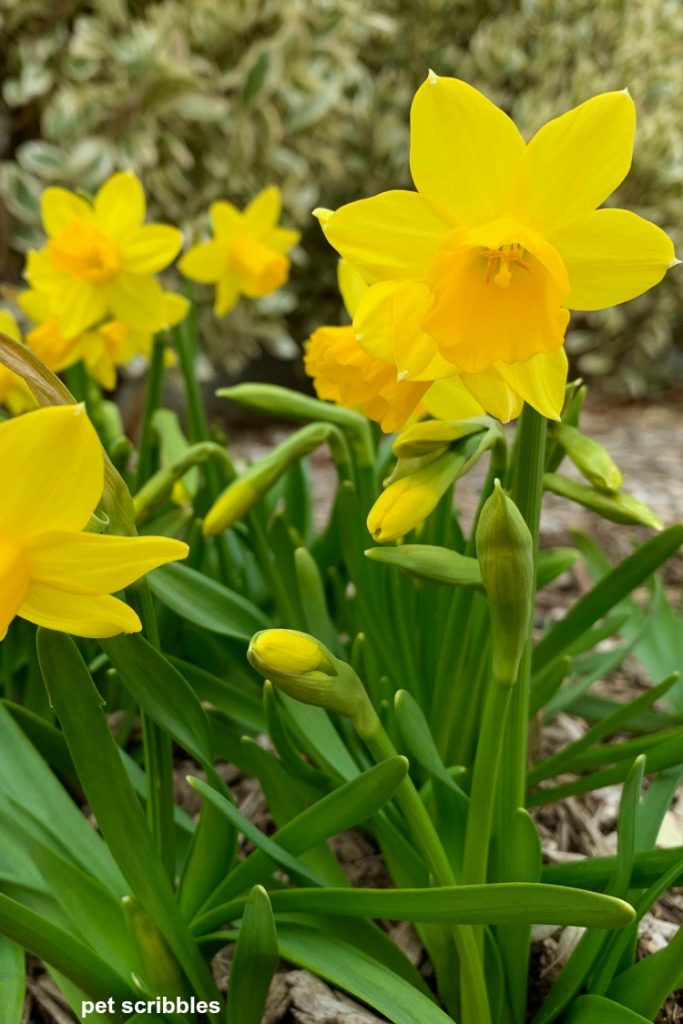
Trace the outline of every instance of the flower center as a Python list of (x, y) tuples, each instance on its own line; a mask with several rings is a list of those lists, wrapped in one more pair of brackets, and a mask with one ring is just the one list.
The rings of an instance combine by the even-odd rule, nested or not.
[(30, 584), (30, 575), (28, 563), (25, 552), (21, 544), (12, 538), (0, 533), (0, 640), (4, 636), (10, 623), (17, 613), (24, 601)]
[(483, 249), (482, 254), (487, 260), (485, 281), (488, 283), (492, 282), (499, 287), (508, 288), (512, 280), (511, 266), (517, 266), (530, 273), (528, 255), (520, 244), (514, 243), (509, 245), (504, 245), (497, 249)]
[(248, 294), (255, 296), (264, 296), (277, 289), (286, 281), (289, 267), (289, 260), (283, 255), (275, 251), (253, 236), (243, 235), (234, 241), (230, 250), (230, 260), (234, 269), (240, 277)]
[(115, 243), (96, 226), (85, 221), (74, 221), (63, 229), (57, 237), (48, 242), (48, 251), (54, 266), (78, 279), (99, 283), (110, 280), (119, 272), (121, 265), (118, 249)]

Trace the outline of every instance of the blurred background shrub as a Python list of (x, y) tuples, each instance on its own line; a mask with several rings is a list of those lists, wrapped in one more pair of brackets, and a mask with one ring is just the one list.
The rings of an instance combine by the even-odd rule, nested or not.
[[(233, 372), (264, 349), (290, 359), (315, 325), (340, 319), (333, 258), (309, 212), (317, 204), (332, 206), (389, 188), (408, 186), (408, 114), (411, 96), (429, 68), (466, 79), (506, 108), (528, 135), (546, 120), (599, 91), (628, 86), (638, 106), (639, 122), (634, 170), (614, 199), (660, 224), (682, 244), (683, 152), (683, 5), (677, 0), (392, 0), (91, 0), (0, 0), (0, 66), (3, 106), (0, 116), (0, 277), (17, 281), (23, 252), (40, 239), (38, 197), (47, 183), (91, 191), (115, 169), (132, 168), (142, 177), (154, 215), (181, 224), (191, 240), (201, 231), (208, 203), (223, 196), (241, 205), (265, 184), (278, 184), (284, 193), (285, 221), (305, 231), (288, 288), (257, 303), (242, 302), (227, 321), (213, 320), (207, 303), (201, 314), (212, 359)], [(578, 372), (601, 379), (605, 389), (625, 396), (683, 380), (683, 293), (679, 274), (671, 274), (663, 285), (624, 307), (574, 318), (568, 346)]]

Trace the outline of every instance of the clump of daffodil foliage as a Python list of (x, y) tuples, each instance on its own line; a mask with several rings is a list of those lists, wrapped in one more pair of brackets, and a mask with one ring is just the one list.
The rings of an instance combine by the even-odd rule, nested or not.
[[(239, 303), (228, 328), (211, 317), (207, 300), (199, 309), (202, 327), (214, 359), (233, 368), (264, 347), (290, 358), (315, 323), (338, 322), (342, 313), (334, 294), (332, 272), (324, 266), (313, 287), (305, 270), (324, 250), (308, 214), (318, 202), (337, 206), (355, 196), (380, 191), (388, 180), (407, 183), (405, 108), (427, 65), (466, 78), (502, 105), (528, 135), (549, 117), (559, 94), (576, 103), (593, 92), (629, 87), (643, 115), (633, 173), (614, 199), (663, 226), (680, 242), (679, 206), (683, 167), (677, 128), (683, 95), (680, 53), (683, 37), (683, 11), (678, 4), (651, 4), (618, 0), (514, 4), (423, 0), (418, 19), (413, 3), (322, 2), (259, 0), (246, 6), (203, 0), (188, 5), (176, 0), (139, 4), (116, 0), (70, 4), (70, 20), (55, 16), (50, 0), (1, 0), (4, 116), (0, 110), (1, 193), (11, 218), (12, 246), (21, 251), (36, 243), (40, 227), (38, 196), (46, 183), (94, 191), (114, 169), (129, 167), (139, 174), (154, 203), (153, 216), (203, 233), (205, 211), (212, 202), (226, 197), (243, 207), (257, 188), (278, 181), (291, 225), (304, 232), (305, 257), (287, 289), (256, 305)], [(674, 344), (683, 316), (680, 292), (667, 282), (628, 308), (587, 314), (574, 322), (567, 346), (579, 373), (603, 376), (607, 388), (641, 392), (646, 380), (668, 379), (678, 366)]]

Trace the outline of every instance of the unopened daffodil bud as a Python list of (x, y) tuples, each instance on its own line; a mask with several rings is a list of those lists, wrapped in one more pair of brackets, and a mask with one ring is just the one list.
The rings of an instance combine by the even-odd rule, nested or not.
[(420, 457), (449, 447), (458, 441), (473, 434), (480, 433), (494, 424), (488, 416), (472, 419), (456, 421), (438, 420), (425, 420), (410, 425), (401, 431), (393, 445), (393, 452), (399, 459)]
[(532, 539), (528, 528), (516, 505), (504, 492), (497, 480), (494, 490), (482, 508), (476, 532), (476, 548), (483, 581), (489, 603), (493, 654), (493, 677), (495, 682), (504, 686), (513, 685), (517, 679), (521, 658), (529, 638), (534, 594), (534, 560)]
[(662, 522), (656, 514), (643, 503), (630, 495), (621, 492), (607, 494), (556, 473), (545, 473), (543, 479), (544, 489), (559, 496), (567, 498), (597, 513), (603, 518), (613, 522), (629, 525), (643, 525), (660, 531), (663, 527)]
[(390, 482), (371, 509), (367, 521), (368, 529), (376, 541), (384, 543), (400, 538), (421, 524), (433, 510), (461, 470), (462, 461), (458, 454), (447, 452), (427, 461), (417, 460), (419, 468)]
[(613, 494), (619, 491), (622, 484), (622, 474), (604, 447), (592, 438), (583, 434), (575, 427), (561, 422), (552, 427), (554, 436), (581, 474), (597, 489)]
[(208, 512), (203, 525), (204, 535), (211, 536), (218, 534), (234, 525), (260, 500), (290, 467), (296, 461), (304, 457), (332, 438), (336, 433), (334, 425), (322, 423), (314, 423), (301, 428), (276, 447), (266, 456), (248, 468), (240, 478), (232, 482), (220, 496)]
[(360, 735), (366, 737), (373, 734), (377, 727), (377, 717), (359, 677), (351, 667), (337, 658), (320, 642), (308, 634), (289, 629), (269, 629), (255, 634), (250, 643), (247, 655), (252, 666), (275, 686), (296, 700), (337, 712), (349, 718)]

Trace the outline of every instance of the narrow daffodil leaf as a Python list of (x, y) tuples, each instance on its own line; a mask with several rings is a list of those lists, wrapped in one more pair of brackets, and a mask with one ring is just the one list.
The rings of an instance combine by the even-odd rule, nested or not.
[(275, 922), (266, 890), (260, 886), (254, 886), (247, 900), (233, 958), (228, 991), (227, 1024), (261, 1024), (270, 984), (279, 960), (279, 954)]
[(246, 641), (257, 631), (268, 627), (269, 621), (260, 610), (243, 596), (189, 567), (173, 564), (151, 573), (148, 579), (152, 591), (167, 607), (186, 620), (200, 627), (224, 636)]
[(586, 995), (580, 997), (572, 1004), (563, 1020), (564, 1024), (649, 1024), (651, 1017), (644, 1017), (630, 1010), (620, 1003), (600, 996)]
[(644, 504), (631, 496), (622, 492), (612, 493), (605, 493), (558, 474), (546, 473), (542, 479), (545, 490), (580, 504), (610, 521), (622, 524), (638, 524), (661, 530), (663, 525), (658, 516)]
[(26, 985), (26, 971), (25, 954), (22, 947), (9, 939), (4, 935), (0, 935), (0, 1024), (22, 1024)]

